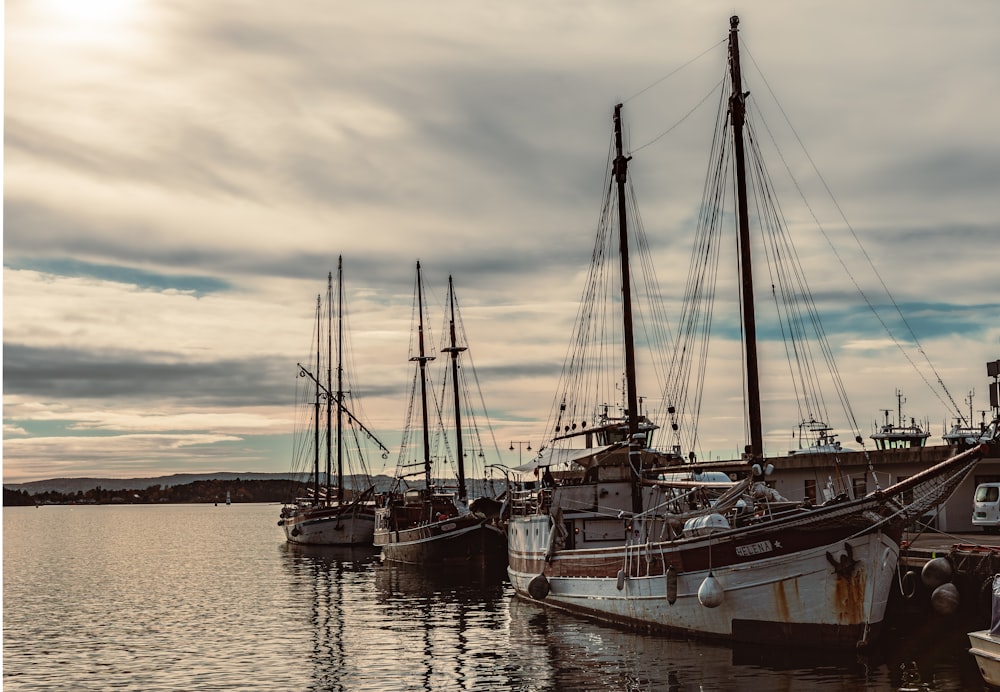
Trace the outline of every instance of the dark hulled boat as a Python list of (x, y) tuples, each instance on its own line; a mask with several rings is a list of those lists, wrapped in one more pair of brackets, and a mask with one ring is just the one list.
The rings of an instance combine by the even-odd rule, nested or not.
[[(454, 285), (449, 276), (449, 345), (442, 350), (449, 354), (455, 422), (455, 456), (457, 468), (457, 484), (453, 487), (442, 487), (433, 478), (434, 465), (432, 457), (428, 384), (428, 364), (435, 356), (428, 355), (425, 334), (425, 308), (421, 269), (418, 261), (415, 287), (417, 352), (410, 360), (416, 364), (410, 411), (419, 403), (422, 459), (412, 464), (400, 463), (392, 490), (377, 498), (374, 544), (381, 549), (384, 560), (422, 565), (437, 565), (449, 563), (498, 563), (506, 560), (506, 542), (503, 528), (497, 523), (501, 504), (492, 498), (481, 498), (470, 503), (465, 468), (465, 450), (463, 440), (459, 355), (468, 348), (457, 343)], [(408, 477), (423, 477), (417, 487), (408, 487)], [(418, 470), (414, 473), (407, 472), (414, 465)]]

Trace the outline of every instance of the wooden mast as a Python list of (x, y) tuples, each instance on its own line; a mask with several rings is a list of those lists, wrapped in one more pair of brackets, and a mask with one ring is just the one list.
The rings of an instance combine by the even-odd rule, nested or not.
[(342, 504), (344, 500), (343, 445), (343, 412), (344, 408), (343, 373), (343, 299), (344, 295), (342, 264), (342, 256), (338, 256), (337, 309), (337, 390), (336, 394), (337, 408), (337, 494), (338, 502)]
[(614, 111), (614, 129), (616, 153), (613, 166), (617, 188), (619, 232), (619, 251), (621, 266), (621, 275), (623, 310), (623, 333), (627, 398), (627, 411), (625, 412), (628, 428), (629, 462), (633, 478), (632, 489), (632, 510), (637, 514), (642, 511), (641, 505), (639, 447), (635, 438), (638, 431), (639, 414), (637, 392), (630, 277), (628, 234), (625, 190), (629, 157), (624, 155), (621, 116), (622, 104), (616, 104)]
[[(315, 385), (315, 395), (314, 412), (315, 416), (314, 439), (314, 490), (313, 505), (318, 505), (320, 501), (320, 469), (319, 465), (320, 451), (320, 428), (321, 424), (320, 413), (321, 384), (318, 378), (313, 377)], [(321, 347), (321, 298), (318, 294), (316, 309), (316, 359), (317, 375), (320, 367)]]
[(442, 351), (449, 353), (451, 358), (455, 415), (457, 465), (458, 471), (459, 499), (464, 502), (467, 498), (467, 493), (464, 464), (464, 456), (462, 430), (458, 356), (460, 352), (465, 351), (467, 347), (457, 345), (455, 317), (454, 292), (452, 276), (449, 275), (450, 330), (450, 346)]
[(755, 319), (754, 296), (748, 211), (743, 130), (745, 119), (745, 95), (742, 88), (738, 36), (739, 16), (732, 16), (730, 20), (729, 52), (732, 89), (730, 100), (730, 111), (733, 133), (736, 172), (740, 259), (740, 273), (742, 285), (742, 314), (745, 337), (745, 353), (750, 441), (749, 453), (753, 460), (761, 459), (763, 455), (763, 443)]
[(425, 355), (422, 284), (419, 260), (417, 266), (416, 288), (418, 304), (418, 355), (410, 358), (411, 362), (416, 361), (419, 367), (420, 377), (422, 416), (423, 446), (424, 452), (425, 482), (428, 491), (432, 487), (430, 449), (428, 419), (426, 381), (426, 363), (434, 358)]
[[(327, 364), (325, 393), (327, 402), (326, 413), (326, 490), (324, 501), (325, 506), (330, 503), (332, 478), (332, 410), (334, 403), (331, 396), (332, 384), (332, 273), (328, 272), (327, 303), (327, 349), (326, 358)], [(338, 476), (338, 500), (341, 499), (340, 492), (341, 480)], [(318, 369), (317, 375), (321, 374)]]

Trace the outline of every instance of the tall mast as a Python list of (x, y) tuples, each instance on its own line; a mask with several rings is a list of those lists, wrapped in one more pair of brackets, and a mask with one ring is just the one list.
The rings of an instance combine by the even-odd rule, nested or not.
[(464, 463), (459, 382), (459, 375), (458, 354), (467, 348), (457, 346), (454, 291), (452, 278), (449, 274), (450, 331), (450, 347), (443, 349), (444, 352), (450, 352), (454, 395), (455, 421), (457, 442), (456, 446), (457, 454), (459, 495), (459, 499), (465, 501), (467, 497)]
[(343, 450), (343, 438), (342, 434), (344, 401), (343, 378), (343, 302), (344, 296), (342, 262), (342, 256), (338, 256), (338, 262), (337, 329), (338, 333), (337, 340), (337, 391), (336, 395), (337, 407), (337, 494), (338, 502), (343, 503), (344, 499)]
[(431, 466), (426, 385), (426, 363), (434, 358), (425, 356), (422, 283), (421, 279), (420, 264), (418, 260), (417, 267), (416, 288), (418, 303), (418, 356), (410, 358), (411, 362), (416, 361), (419, 365), (421, 393), (423, 440), (424, 454), (425, 480), (427, 489), (431, 489)]
[(614, 111), (614, 129), (616, 152), (614, 163), (614, 171), (617, 187), (619, 231), (619, 251), (621, 266), (622, 298), (623, 306), (623, 336), (625, 352), (625, 366), (627, 397), (627, 409), (626, 414), (630, 452), (630, 466), (634, 481), (632, 485), (632, 504), (634, 513), (641, 512), (639, 453), (635, 439), (638, 429), (639, 412), (638, 407), (630, 279), (629, 253), (625, 190), (629, 157), (624, 156), (621, 117), (622, 104), (616, 104)]
[(739, 16), (732, 16), (730, 20), (731, 28), (729, 40), (730, 67), (732, 86), (730, 101), (730, 113), (732, 123), (736, 171), (740, 259), (740, 271), (742, 286), (742, 313), (745, 336), (745, 352), (749, 424), (751, 441), (749, 452), (753, 459), (763, 458), (763, 444), (755, 318), (754, 297), (747, 196), (743, 131), (745, 119), (745, 95), (742, 88), (738, 36)]
[[(326, 397), (327, 401), (326, 412), (326, 494), (324, 504), (329, 504), (331, 493), (332, 459), (332, 423), (331, 416), (334, 403), (330, 394), (332, 390), (332, 379), (331, 374), (332, 362), (332, 274), (328, 272), (327, 305), (327, 358)], [(341, 480), (338, 476), (338, 499), (341, 499), (340, 492)]]
[[(313, 377), (315, 384), (315, 398), (314, 409), (315, 417), (314, 440), (314, 490), (313, 505), (320, 504), (320, 471), (319, 467), (320, 447), (320, 408), (321, 386), (318, 378)], [(321, 296), (318, 295), (316, 309), (316, 362), (317, 374), (320, 368), (321, 336)]]

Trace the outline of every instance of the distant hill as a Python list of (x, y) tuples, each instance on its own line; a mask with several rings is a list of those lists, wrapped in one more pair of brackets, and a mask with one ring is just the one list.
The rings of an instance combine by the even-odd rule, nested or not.
[[(309, 474), (299, 473), (258, 473), (216, 472), (199, 474), (189, 473), (170, 474), (165, 476), (123, 479), (86, 477), (82, 478), (59, 478), (21, 483), (3, 483), (3, 488), (18, 491), (23, 491), (31, 495), (49, 492), (68, 494), (89, 491), (99, 487), (107, 491), (124, 490), (143, 490), (156, 485), (167, 487), (190, 484), (201, 481), (214, 481), (289, 480), (307, 484), (310, 479)], [(377, 492), (389, 491), (393, 478), (383, 475), (373, 477)], [(454, 479), (434, 479), (444, 485), (454, 485)], [(354, 479), (350, 476), (345, 483), (345, 487), (355, 487)], [(412, 483), (419, 484), (420, 479), (413, 479)]]
[(156, 485), (167, 487), (187, 484), (199, 481), (216, 480), (291, 480), (301, 482), (308, 482), (309, 474), (283, 473), (251, 473), (217, 472), (200, 474), (186, 473), (172, 474), (167, 476), (123, 479), (86, 477), (78, 478), (60, 478), (20, 483), (4, 483), (2, 487), (14, 490), (22, 490), (32, 494), (48, 492), (70, 493), (83, 492), (99, 487), (108, 490), (140, 490)]

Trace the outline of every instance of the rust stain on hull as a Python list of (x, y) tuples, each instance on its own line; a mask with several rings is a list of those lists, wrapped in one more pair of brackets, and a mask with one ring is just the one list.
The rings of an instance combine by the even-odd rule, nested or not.
[(853, 624), (865, 621), (864, 612), (864, 605), (866, 581), (864, 571), (856, 570), (848, 577), (835, 577), (836, 581), (834, 595), (835, 603), (833, 604), (838, 623), (843, 624)]

